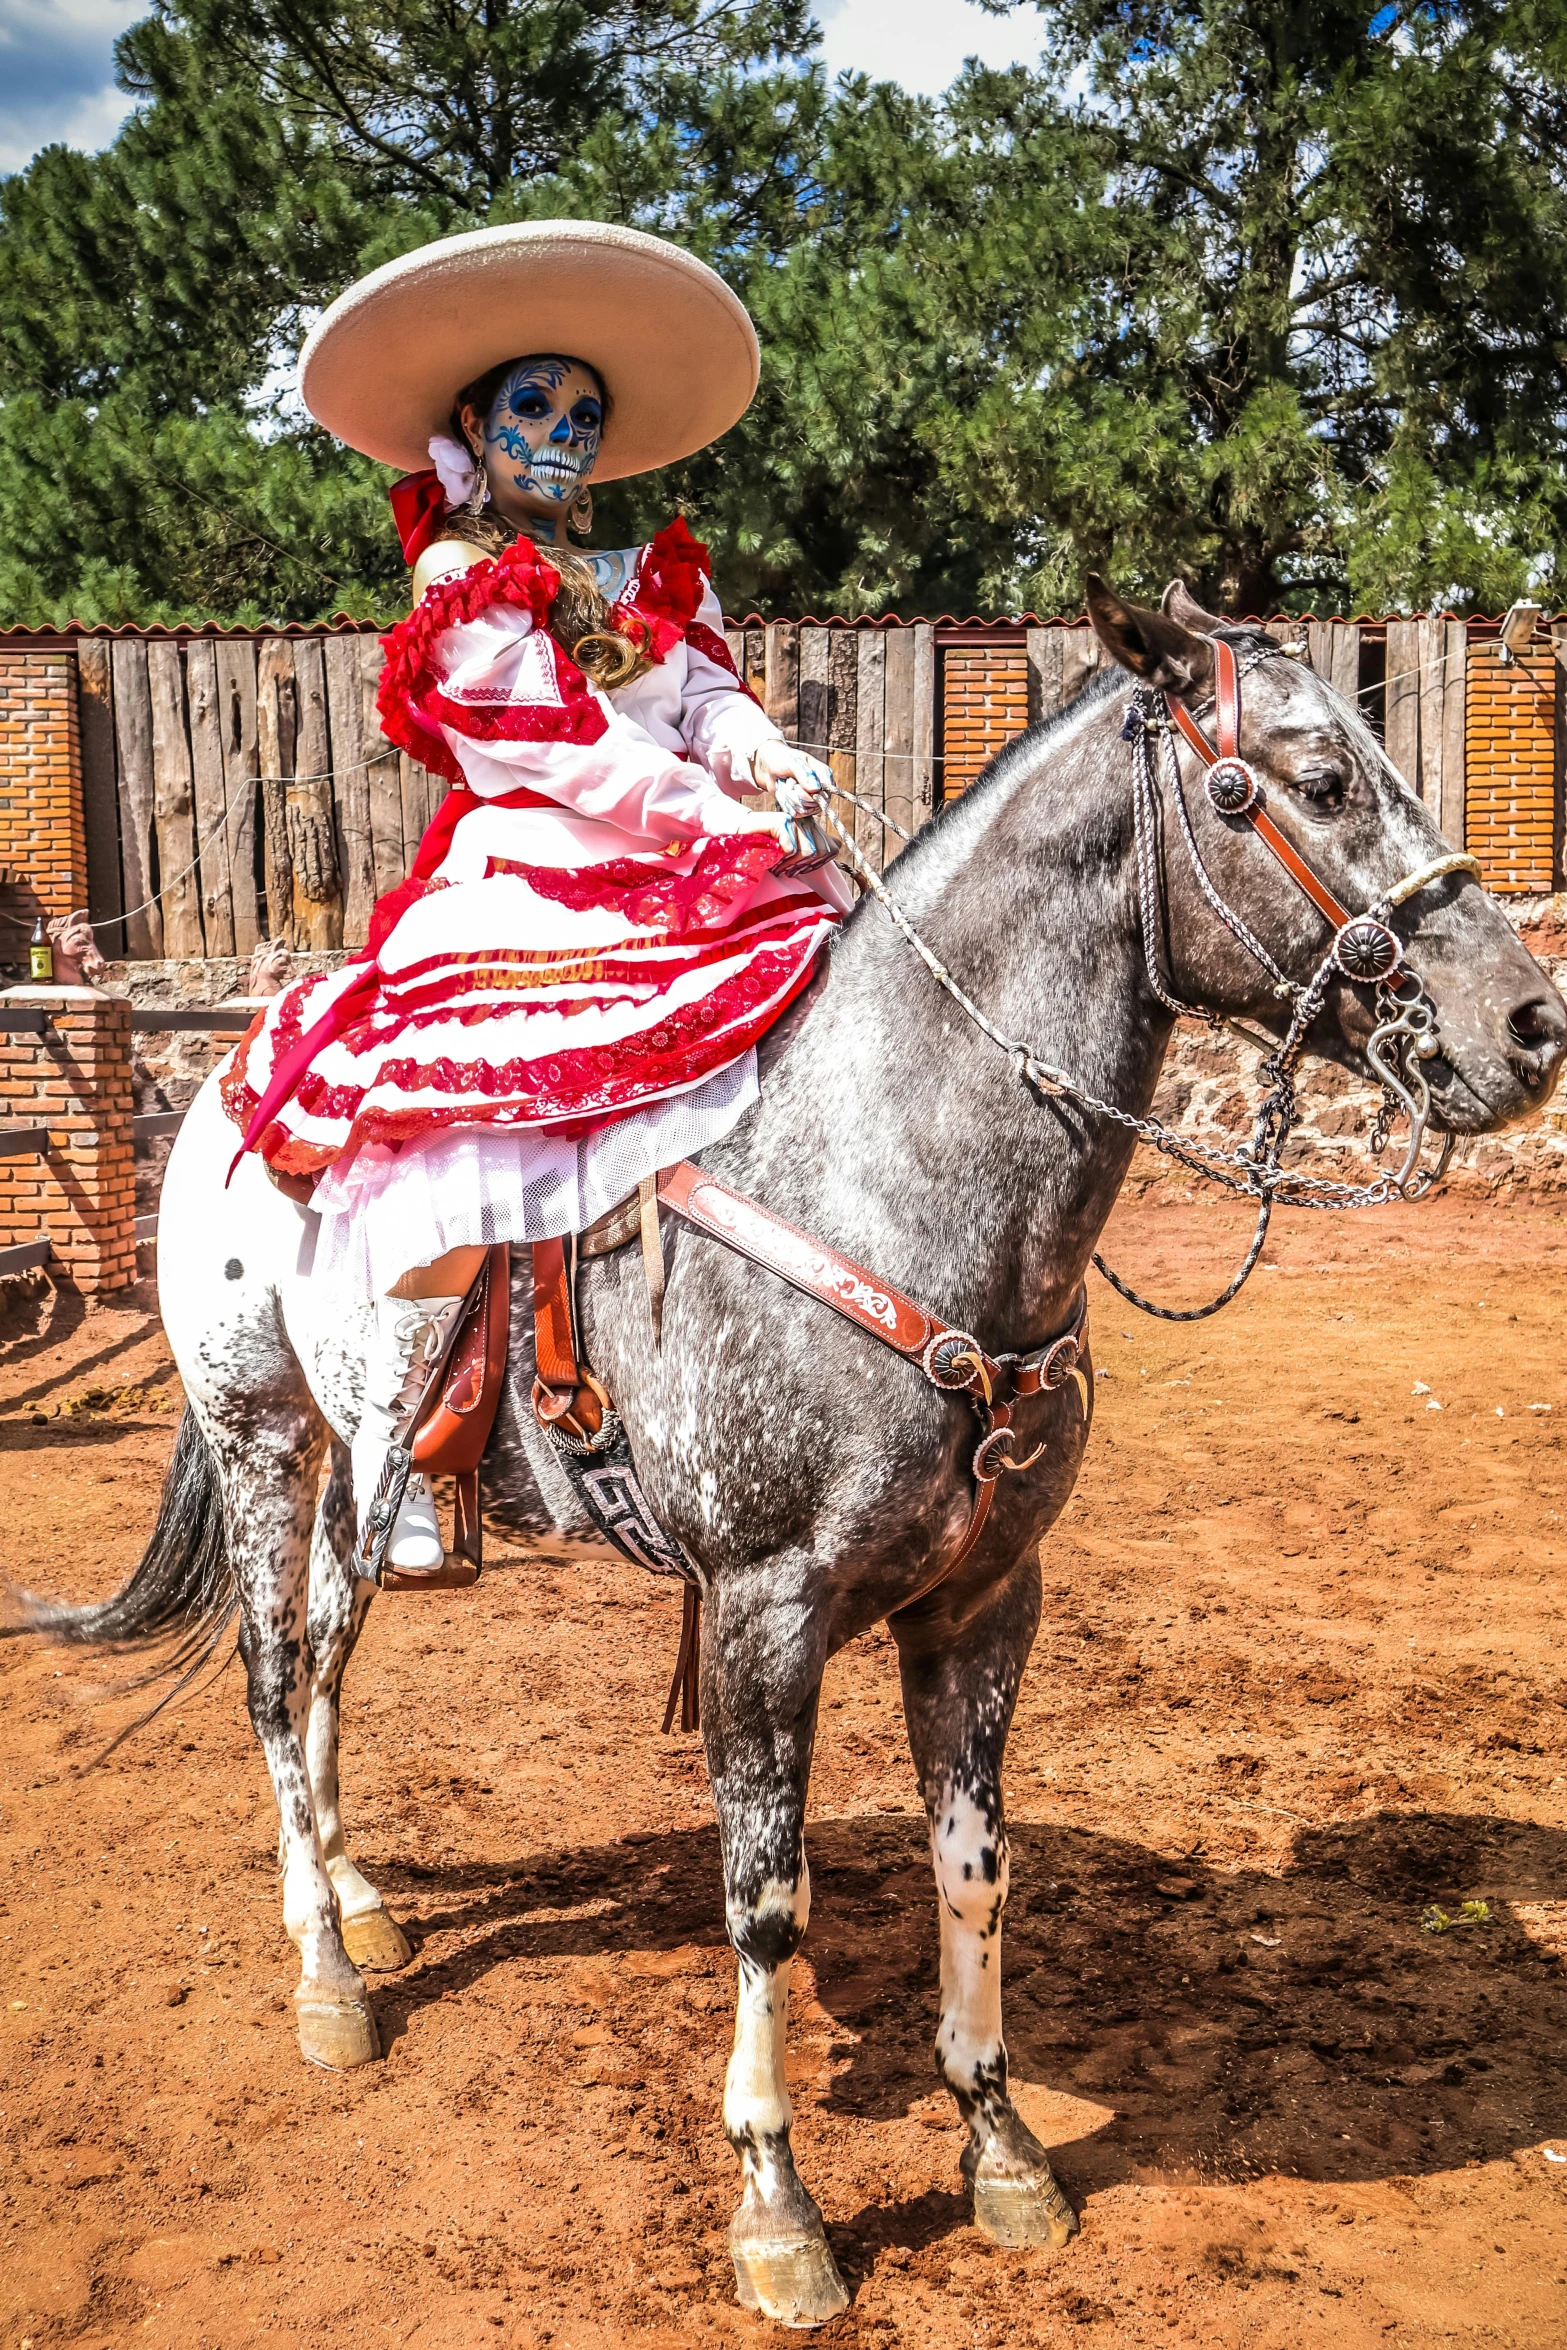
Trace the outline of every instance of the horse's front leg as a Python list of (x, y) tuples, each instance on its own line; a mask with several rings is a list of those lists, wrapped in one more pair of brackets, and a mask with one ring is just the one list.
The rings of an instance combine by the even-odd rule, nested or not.
[(356, 1517), (347, 1447), (333, 1442), (330, 1469), (317, 1512), (311, 1560), (308, 1629), (313, 1666), (306, 1738), (306, 1750), (316, 1826), (325, 1864), (338, 1899), (344, 1948), (357, 1968), (369, 1972), (394, 1971), (409, 1963), (411, 1947), (375, 1889), (349, 1858), (340, 1802), (339, 1757), (341, 1690), (346, 1668), (366, 1619), (374, 1587), (358, 1576), (353, 1564)]
[(378, 2036), (363, 1982), (343, 1945), (337, 1896), (321, 1849), (305, 1750), (313, 1667), (307, 1625), (310, 1538), (325, 1429), (309, 1397), (262, 1392), (206, 1428), (221, 1477), (229, 1553), (241, 1605), (240, 1651), (247, 1675), (248, 1709), (268, 1767), (279, 1816), (285, 1929), (301, 1953), (301, 1979), (294, 1995), (301, 2054), (330, 2069), (348, 2069), (379, 2055)]
[(1061, 2246), (1077, 2231), (1078, 2221), (1051, 2171), (1046, 2153), (1010, 2101), (1001, 2004), (1002, 1919), (1008, 1890), (1008, 1851), (1000, 1786), (1003, 1755), (1021, 1674), (1038, 1625), (1040, 1580), (1037, 1558), (1031, 1554), (960, 1626), (948, 1612), (954, 1596), (941, 1593), (892, 1622), (899, 1644), (906, 1720), (929, 1823), (940, 1916), (940, 2013), (936, 2045), (937, 2068), (969, 2128), (961, 2168), (972, 2189), (976, 2225), (999, 2244)]
[(799, 2177), (790, 2146), (792, 2111), (786, 2080), (787, 2005), (791, 1963), (804, 1937), (809, 1911), (809, 1876), (803, 1841), (803, 1822), (821, 1674), (821, 1658), (805, 1652), (801, 1634), (812, 1618), (800, 1593), (786, 1606), (771, 1579), (746, 1575), (741, 1586), (718, 1586), (705, 1612), (700, 1686), (704, 1735), (722, 1842), (728, 1931), (739, 1961), (735, 2039), (725, 2083), (722, 2124), (741, 2164), (743, 2195), (729, 2232), (739, 2301), (788, 2326), (823, 2324), (847, 2306), (848, 2297), (827, 2244), (819, 2209)]

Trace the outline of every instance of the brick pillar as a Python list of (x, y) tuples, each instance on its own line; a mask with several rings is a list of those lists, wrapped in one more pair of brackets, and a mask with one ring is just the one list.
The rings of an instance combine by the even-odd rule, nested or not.
[(1029, 725), (1029, 669), (1026, 637), (1018, 630), (1015, 643), (965, 645), (948, 643), (942, 654), (942, 701), (943, 797), (949, 801), (968, 787), (991, 757)]
[(25, 963), (28, 937), (40, 912), (47, 919), (87, 903), (86, 864), (75, 653), (70, 647), (0, 645), (0, 963)]
[(130, 1003), (89, 989), (21, 987), (0, 996), (0, 1006), (38, 1006), (50, 1024), (44, 1035), (0, 1032), (0, 1094), (4, 1126), (46, 1128), (50, 1144), (45, 1157), (0, 1157), (0, 1247), (49, 1237), (56, 1275), (91, 1295), (123, 1288), (136, 1280), (134, 1161)]
[(1480, 860), (1484, 887), (1498, 893), (1549, 893), (1554, 885), (1557, 822), (1556, 737), (1557, 658), (1551, 640), (1542, 632), (1512, 663), (1504, 663), (1500, 643), (1471, 637), (1467, 652), (1465, 710), (1465, 846)]

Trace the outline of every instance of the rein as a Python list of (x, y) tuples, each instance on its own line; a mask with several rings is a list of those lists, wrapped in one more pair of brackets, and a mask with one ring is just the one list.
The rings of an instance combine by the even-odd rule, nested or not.
[[(1417, 1168), (1429, 1113), (1429, 1092), (1421, 1066), (1440, 1052), (1435, 1012), (1386, 917), (1429, 884), (1457, 871), (1480, 873), (1474, 857), (1454, 851), (1403, 878), (1358, 916), (1346, 910), (1267, 814), (1254, 771), (1238, 752), (1242, 667), (1230, 642), (1215, 638), (1217, 746), (1175, 696), (1139, 685), (1134, 691), (1121, 734), (1132, 745), (1134, 837), (1140, 919), (1149, 984), (1167, 1011), (1225, 1025), (1224, 1016), (1181, 1001), (1165, 987), (1158, 970), (1156, 942), (1161, 899), (1156, 842), (1160, 793), (1154, 745), (1180, 734), (1203, 764), (1210, 799), (1220, 817), (1247, 823), (1335, 932), (1330, 949), (1304, 987), (1289, 978), (1208, 875), (1191, 823), (1178, 763), (1171, 752), (1171, 787), (1184, 843), (1201, 893), (1221, 923), (1273, 980), (1275, 995), (1293, 1006), (1285, 1037), (1270, 1049), (1260, 1072), (1270, 1083), (1246, 1144), (1225, 1151), (1111, 1104), (995, 1026), (918, 933), (830, 808), (824, 819), (847, 852), (854, 870), (946, 993), (1011, 1062), (1017, 1079), (1038, 1097), (1063, 1096), (1107, 1118), (1202, 1179), (1258, 1201), (1257, 1226), (1243, 1260), (1222, 1293), (1205, 1306), (1184, 1311), (1162, 1307), (1135, 1291), (1095, 1251), (1093, 1265), (1129, 1303), (1160, 1319), (1184, 1323), (1209, 1317), (1231, 1301), (1256, 1267), (1276, 1203), (1332, 1211), (1420, 1199), (1443, 1177), (1454, 1139), (1445, 1137), (1434, 1168)], [(1401, 1169), (1360, 1186), (1283, 1167), (1279, 1158), (1297, 1114), (1294, 1075), (1309, 1030), (1335, 977), (1375, 989), (1379, 1018), (1365, 1049), (1384, 1098), (1370, 1139), (1373, 1154), (1385, 1148), (1393, 1117), (1401, 1110), (1409, 1119), (1410, 1137)], [(1254, 653), (1245, 670), (1282, 654), (1271, 645)]]

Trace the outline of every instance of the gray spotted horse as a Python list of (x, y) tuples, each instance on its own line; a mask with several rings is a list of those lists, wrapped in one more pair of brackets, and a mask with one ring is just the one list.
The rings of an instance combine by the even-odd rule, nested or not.
[[(1373, 1075), (1445, 1135), (1484, 1134), (1538, 1110), (1554, 1085), (1567, 1037), (1567, 1008), (1345, 699), (1261, 632), (1221, 622), (1173, 588), (1159, 611), (1128, 605), (1095, 582), (1091, 614), (1111, 662), (1068, 711), (1012, 741), (965, 796), (937, 814), (847, 921), (813, 987), (767, 1042), (761, 1102), (700, 1171), (874, 1280), (958, 1334), (946, 1357), (891, 1360), (880, 1336), (691, 1216), (666, 1210), (661, 1343), (635, 1247), (584, 1264), (579, 1295), (583, 1352), (616, 1403), (649, 1507), (688, 1554), (701, 1592), (700, 1703), (739, 1985), (722, 2114), (743, 2185), (731, 2238), (741, 2299), (790, 2324), (820, 2323), (846, 2300), (814, 2203), (794, 2164), (785, 2062), (788, 1978), (810, 1914), (803, 1824), (824, 1665), (847, 1642), (884, 1620), (896, 1636), (909, 1741), (929, 1824), (941, 1932), (937, 2071), (957, 2102), (976, 2223), (1004, 2243), (1064, 2244), (1077, 2220), (1009, 2094), (1001, 1994), (1002, 1917), (1009, 1882), (1001, 1777), (1009, 1722), (1041, 1612), (1040, 1543), (1073, 1490), (1092, 1416), (1084, 1277), (1152, 1100), (1178, 1006), (1196, 1006), (1267, 1031), (1276, 1084), (1252, 1145), (1211, 1170), (1261, 1200), (1331, 1196), (1276, 1155), (1302, 1049)], [(280, 1809), (284, 1924), (301, 1952), (296, 2024), (305, 2055), (333, 2067), (373, 2060), (378, 2044), (364, 1972), (401, 1962), (402, 1934), (348, 1854), (336, 1775), (340, 1685), (373, 1592), (354, 1572), (347, 1448), (356, 1424), (361, 1311), (300, 1272), (310, 1221), (249, 1159), (224, 1189), (234, 1138), (209, 1081), (177, 1139), (162, 1196), (161, 1307), (190, 1402), (154, 1535), (127, 1588), (97, 1608), (23, 1603), (22, 1625), (73, 1641), (213, 1643), (237, 1606), (249, 1705)], [(491, 1517), (524, 1536), (582, 1532), (582, 1513), (528, 1405), (534, 1365), (527, 1270), (518, 1265), (508, 1385), (485, 1468)], [(1038, 1373), (1065, 1335), (1069, 1377)]]

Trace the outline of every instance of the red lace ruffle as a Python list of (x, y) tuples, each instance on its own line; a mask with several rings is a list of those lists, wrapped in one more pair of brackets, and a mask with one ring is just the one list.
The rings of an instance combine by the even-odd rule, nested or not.
[(664, 932), (675, 938), (722, 919), (730, 906), (750, 893), (786, 854), (782, 843), (772, 835), (740, 835), (707, 842), (689, 873), (659, 872), (648, 860), (630, 856), (572, 869), (539, 866), (494, 856), (487, 860), (486, 876), (505, 874), (522, 878), (536, 895), (575, 911), (614, 910), (639, 930)]
[(656, 1028), (621, 1041), (504, 1062), (385, 1060), (377, 1071), (374, 1087), (462, 1096), (448, 1107), (419, 1103), (402, 1110), (380, 1101), (365, 1104), (365, 1088), (330, 1085), (313, 1071), (302, 1080), (295, 1099), (312, 1118), (349, 1122), (347, 1140), (324, 1146), (303, 1142), (275, 1124), (266, 1137), (263, 1155), (282, 1172), (313, 1172), (366, 1141), (395, 1142), (451, 1126), (543, 1127), (581, 1118), (594, 1125), (667, 1089), (712, 1075), (757, 1042), (809, 980), (815, 959), (792, 941), (759, 958), (699, 1003), (670, 1010)]
[[(464, 781), (462, 770), (426, 705), (445, 680), (435, 656), (439, 638), (452, 626), (472, 621), (497, 602), (528, 610), (537, 628), (545, 625), (560, 579), (529, 538), (521, 537), (494, 559), (432, 583), (412, 613), (381, 639), (385, 659), (377, 696), (377, 709), (384, 736), (431, 770), (460, 786)], [(557, 659), (587, 688), (581, 672), (561, 653)], [(467, 713), (451, 721), (469, 732)]]
[[(811, 908), (788, 909), (782, 935), (754, 944), (747, 963), (697, 1000), (667, 1007), (655, 1026), (624, 1038), (535, 1055), (455, 1060), (448, 1052), (427, 1060), (410, 1053), (384, 1058), (390, 1047), (444, 1017), (440, 1009), (390, 1016), (385, 1005), (347, 1027), (337, 1043), (374, 1065), (372, 1085), (331, 1084), (312, 1068), (300, 1082), (294, 1101), (309, 1117), (339, 1122), (345, 1131), (324, 1145), (293, 1136), (279, 1118), (260, 1140), (263, 1157), (284, 1172), (312, 1173), (369, 1139), (390, 1143), (454, 1125), (535, 1126), (559, 1131), (560, 1122), (582, 1120), (582, 1132), (667, 1089), (708, 1076), (756, 1043), (810, 978), (823, 907), (813, 899)], [(303, 982), (273, 1017), (273, 1052), (280, 1056), (307, 1026), (307, 1000), (321, 982)], [(244, 1128), (260, 1100), (247, 1075), (248, 1050), (237, 1056), (221, 1087), (228, 1115)], [(449, 1103), (394, 1105), (383, 1091), (446, 1094)], [(478, 1009), (476, 1044), (490, 1025), (483, 1010)], [(712, 948), (700, 960), (719, 959)]]

